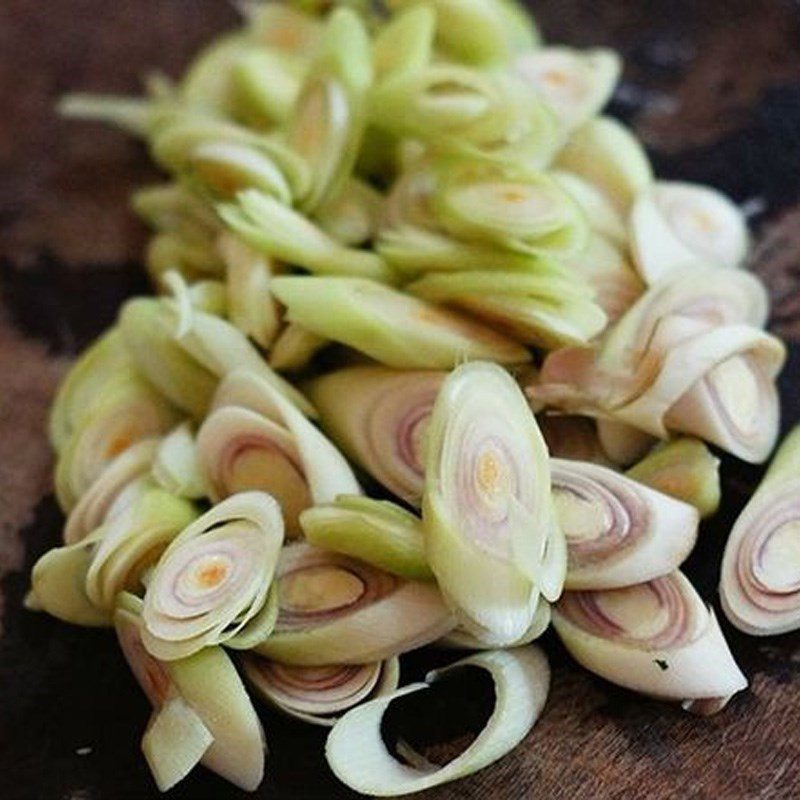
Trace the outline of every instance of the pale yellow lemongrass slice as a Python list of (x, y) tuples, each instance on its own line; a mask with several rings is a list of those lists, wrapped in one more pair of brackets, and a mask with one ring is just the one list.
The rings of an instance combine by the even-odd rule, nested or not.
[(624, 217), (600, 188), (574, 173), (559, 169), (550, 172), (551, 177), (557, 181), (573, 198), (582, 209), (592, 230), (611, 241), (619, 247), (626, 248), (628, 241), (628, 233)]
[[(485, 650), (497, 648), (501, 644), (490, 632), (472, 627), (471, 629), (457, 628), (438, 641), (435, 645), (445, 648), (459, 650)], [(551, 605), (541, 596), (529, 628), (516, 640), (505, 647), (519, 647), (530, 644), (544, 634), (550, 624), (551, 618)]]
[(196, 499), (206, 496), (207, 490), (200, 471), (196, 448), (195, 436), (190, 423), (184, 422), (164, 437), (159, 444), (152, 465), (152, 477), (160, 486), (173, 495), (190, 499)]
[(298, 372), (306, 369), (316, 353), (328, 345), (328, 340), (313, 333), (295, 323), (288, 323), (281, 331), (273, 343), (269, 355), (269, 364), (275, 370), (285, 372)]

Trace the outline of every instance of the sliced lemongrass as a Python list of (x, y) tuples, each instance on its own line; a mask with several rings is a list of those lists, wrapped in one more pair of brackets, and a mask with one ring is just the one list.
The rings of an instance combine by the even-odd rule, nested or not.
[(218, 277), (224, 274), (224, 264), (215, 251), (211, 241), (188, 239), (174, 232), (164, 232), (154, 235), (148, 242), (145, 254), (145, 262), (148, 274), (151, 280), (157, 287), (162, 285), (163, 276), (171, 270), (179, 271), (187, 280), (193, 281), (210, 277)]
[(768, 471), (736, 521), (728, 539), (722, 563), (720, 593), (724, 614), (738, 628), (752, 635), (763, 636), (780, 634), (800, 628), (800, 569), (797, 553), (800, 540), (800, 514), (797, 509), (798, 491), (800, 487), (800, 429), (795, 428), (781, 444)]
[(629, 466), (642, 458), (653, 446), (654, 440), (651, 435), (625, 423), (609, 419), (599, 418), (596, 424), (598, 439), (603, 450), (611, 461), (618, 466)]
[[(354, 790), (373, 796), (396, 796), (424, 790), (469, 775), (501, 758), (523, 740), (537, 720), (545, 704), (550, 685), (550, 671), (544, 653), (535, 646), (508, 650), (489, 651), (468, 657), (427, 675), (424, 683), (411, 684), (386, 697), (377, 698), (347, 713), (333, 728), (326, 744), (326, 756), (329, 766), (340, 780)], [(381, 735), (381, 722), (391, 703), (405, 695), (424, 690), (462, 668), (476, 667), (488, 671), (494, 683), (495, 704), (492, 714), (478, 736), (462, 753), (442, 767), (428, 763), (412, 750), (419, 767), (399, 761), (389, 751)]]
[(350, 178), (342, 188), (323, 205), (316, 210), (315, 217), (321, 228), (344, 246), (353, 247), (363, 245), (372, 241), (377, 232), (383, 212), (384, 196), (369, 184), (355, 178)]
[(513, 642), (531, 625), (541, 592), (551, 601), (560, 594), (565, 563), (547, 563), (558, 544), (550, 539), (560, 537), (550, 494), (550, 472), (546, 447), (532, 412), (516, 382), (499, 366), (481, 361), (459, 367), (446, 378), (436, 400), (427, 432), (423, 513), (428, 561), (446, 598), (457, 611), (463, 625), (481, 628), (500, 641)]
[(553, 610), (553, 625), (570, 654), (585, 668), (616, 684), (661, 699), (679, 701), (717, 699), (727, 698), (747, 687), (747, 681), (735, 662), (712, 610), (706, 605), (683, 574), (677, 572), (637, 586), (603, 591), (567, 592)]
[(249, 190), (239, 194), (237, 203), (221, 205), (218, 210), (223, 222), (256, 250), (266, 255), (320, 274), (352, 275), (372, 278), (383, 281), (393, 281), (393, 273), (380, 256), (374, 252), (344, 247), (301, 214), (283, 205), (269, 196), (254, 190)]
[[(441, 647), (459, 650), (484, 650), (493, 649), (499, 646), (498, 641), (492, 635), (485, 631), (457, 628), (435, 643)], [(551, 618), (551, 606), (547, 601), (540, 597), (533, 619), (528, 629), (515, 641), (505, 646), (510, 647), (519, 647), (530, 644), (544, 634), (550, 624)]]
[(357, 366), (339, 370), (317, 378), (308, 385), (309, 396), (319, 412), (323, 428), (348, 456), (391, 492), (417, 508), (420, 504), (424, 480), (424, 441), (430, 414), (445, 373), (440, 371), (402, 371), (376, 366)]
[(399, 660), (395, 657), (384, 661), (358, 665), (337, 665), (313, 667), (300, 667), (281, 664), (250, 653), (244, 657), (243, 665), (245, 674), (251, 686), (260, 697), (287, 715), (318, 726), (330, 727), (338, 720), (342, 713), (363, 702), (392, 693), (397, 689), (399, 678)]
[(277, 622), (279, 609), (277, 585), (274, 581), (270, 587), (264, 606), (241, 630), (225, 641), (225, 647), (229, 649), (242, 650), (250, 650), (265, 640), (273, 631)]
[(740, 267), (746, 256), (749, 244), (749, 236), (744, 215), (727, 197), (709, 187), (686, 183), (658, 181), (639, 194), (632, 209), (630, 219), (631, 250), (639, 273), (648, 284), (655, 282), (674, 269), (699, 262), (722, 267)]
[(698, 512), (694, 507), (653, 490), (603, 466), (566, 460), (551, 459), (553, 495), (557, 518), (567, 542), (568, 562), (565, 589), (610, 589), (638, 584), (670, 573), (684, 561), (693, 548), (697, 538)]
[(565, 191), (569, 193), (582, 209), (592, 230), (611, 241), (619, 247), (627, 248), (628, 234), (623, 216), (603, 192), (595, 185), (576, 174), (568, 171), (558, 169), (550, 172), (551, 177), (559, 183)]
[(595, 422), (591, 418), (575, 415), (541, 414), (537, 420), (551, 457), (594, 463), (609, 467), (610, 462), (599, 440)]
[(288, 319), (318, 335), (350, 346), (386, 365), (405, 369), (449, 368), (465, 358), (488, 358), (504, 363), (523, 363), (530, 360), (530, 354), (524, 347), (487, 327), (460, 315), (370, 280), (354, 278), (308, 277), (277, 277), (273, 282), (273, 292), (287, 308)]
[(247, 0), (239, 6), (245, 16), (249, 33), (255, 41), (270, 48), (304, 57), (314, 52), (319, 46), (324, 30), (319, 20), (301, 10), (284, 4), (255, 2), (251, 0)]
[(300, 523), (305, 537), (312, 545), (348, 555), (391, 573), (412, 580), (433, 580), (433, 575), (426, 560), (424, 536), (420, 518), (393, 503), (360, 496), (340, 495), (334, 502), (309, 508), (301, 514)]
[(190, 423), (184, 422), (164, 437), (157, 447), (152, 464), (152, 475), (155, 481), (168, 492), (176, 496), (191, 499), (197, 499), (205, 496), (207, 491), (200, 470), (197, 455), (195, 437)]
[(282, 123), (290, 116), (301, 87), (303, 74), (306, 67), (302, 60), (275, 49), (259, 48), (240, 53), (233, 64), (230, 78), (239, 113), (251, 126), (260, 127)]
[(218, 280), (198, 280), (188, 287), (187, 295), (192, 308), (219, 317), (227, 318), (229, 312), (228, 293), (225, 284)]
[(151, 128), (153, 108), (151, 101), (145, 98), (116, 95), (88, 94), (74, 93), (61, 97), (57, 106), (58, 113), (62, 116), (69, 118), (100, 122), (114, 126), (134, 136), (145, 138)]
[(391, 17), (375, 36), (372, 48), (372, 61), (376, 80), (379, 81), (396, 74), (422, 69), (430, 63), (433, 52), (433, 41), (437, 23), (436, 11), (429, 6), (420, 4), (402, 11)]
[(208, 645), (222, 643), (243, 629), (264, 607), (283, 538), (283, 524), (278, 503), (269, 495), (259, 492), (244, 492), (226, 499), (186, 527), (170, 544), (154, 569), (146, 590), (142, 615), (143, 624), (142, 637), (149, 654), (161, 659), (173, 660), (192, 655)]
[(313, 333), (295, 323), (289, 323), (281, 331), (273, 343), (269, 355), (269, 363), (272, 368), (278, 371), (293, 372), (301, 371), (307, 367), (315, 355), (328, 344), (328, 340)]
[(274, 631), (265, 641), (254, 648), (257, 653), (279, 662), (304, 666), (325, 666), (331, 664), (359, 664), (386, 659), (437, 640), (454, 627), (455, 622), (435, 585), (428, 582), (406, 581), (348, 556), (315, 548), (299, 541), (283, 548), (276, 578), (280, 605), (278, 620)]
[(694, 506), (703, 518), (713, 515), (719, 507), (721, 496), (719, 468), (720, 462), (701, 440), (689, 438), (678, 438), (659, 445), (629, 469), (626, 474), (636, 481)]
[(638, 194), (653, 181), (652, 168), (643, 147), (629, 130), (621, 123), (611, 118), (602, 116), (591, 120), (574, 132), (557, 159), (557, 166), (561, 169), (572, 172), (598, 187), (614, 204), (619, 212), (626, 215)]
[(132, 193), (130, 201), (132, 209), (152, 229), (161, 232), (175, 232), (182, 238), (195, 241), (208, 242), (219, 232), (220, 224), (211, 207), (200, 197), (179, 181), (144, 186)]

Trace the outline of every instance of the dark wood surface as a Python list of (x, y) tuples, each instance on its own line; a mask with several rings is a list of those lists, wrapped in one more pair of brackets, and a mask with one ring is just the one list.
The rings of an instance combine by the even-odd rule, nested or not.
[[(38, 555), (57, 541), (62, 518), (49, 495), (51, 460), (43, 429), (47, 405), (67, 361), (111, 320), (121, 299), (145, 288), (138, 265), (145, 232), (126, 209), (129, 190), (155, 176), (141, 148), (110, 131), (56, 120), (51, 106), (65, 90), (131, 91), (150, 66), (174, 74), (200, 44), (236, 20), (231, 6), (221, 0), (2, 0), (0, 7), (0, 574), (0, 797), (4, 800), (131, 800), (157, 796), (137, 746), (149, 710), (108, 633), (73, 628), (21, 609), (29, 568)], [(543, 0), (531, 3), (548, 38), (579, 45), (611, 44), (626, 56), (625, 78), (611, 108), (643, 136), (661, 176), (710, 182), (748, 205), (759, 242), (752, 266), (768, 280), (774, 303), (773, 330), (800, 342), (800, 5), (768, 0)], [(572, 665), (551, 635), (545, 639), (554, 672), (552, 692), (543, 717), (525, 742), (502, 762), (458, 784), (428, 793), (429, 798), (537, 798), (559, 800), (646, 798), (792, 798), (800, 796), (800, 634), (756, 641), (726, 629), (752, 687), (714, 719), (696, 719), (670, 706), (642, 699), (592, 677)], [(350, 798), (326, 769), (322, 755), (323, 734), (264, 712), (270, 751), (266, 778), (258, 798)], [(714, 600), (721, 546), (735, 516), (762, 471), (725, 459), (726, 507), (707, 524), (687, 570), (707, 598)], [(800, 346), (794, 346), (781, 382), (785, 427), (800, 420)], [(171, 795), (176, 798), (229, 798), (245, 796), (200, 769)], [(403, 677), (412, 678), (438, 656), (426, 653), (408, 660)], [(481, 710), (481, 693), (465, 682), (459, 704)]]

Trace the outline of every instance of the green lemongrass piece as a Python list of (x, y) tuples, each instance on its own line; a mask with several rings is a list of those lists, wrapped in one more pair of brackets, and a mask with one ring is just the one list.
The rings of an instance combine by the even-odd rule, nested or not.
[(392, 693), (397, 689), (399, 678), (399, 660), (395, 657), (382, 662), (377, 662), (361, 665), (338, 665), (315, 667), (301, 667), (282, 664), (251, 654), (244, 657), (243, 665), (245, 674), (251, 686), (261, 698), (287, 715), (308, 723), (324, 727), (332, 727), (342, 713), (363, 702)]
[(316, 51), (320, 45), (324, 30), (319, 20), (289, 5), (278, 3), (265, 3), (252, 0), (247, 0), (239, 6), (246, 18), (248, 31), (254, 41), (267, 47), (306, 58), (308, 54)]
[(340, 495), (334, 502), (305, 510), (300, 517), (300, 523), (307, 541), (316, 546), (348, 555), (391, 573), (412, 580), (433, 580), (433, 575), (427, 563), (423, 531), (419, 518), (393, 503), (360, 496)]
[(115, 95), (87, 94), (76, 93), (65, 95), (59, 100), (57, 108), (60, 115), (69, 118), (100, 122), (114, 126), (136, 137), (146, 137), (152, 123), (153, 105), (150, 99)]
[[(469, 775), (501, 758), (523, 740), (537, 720), (545, 704), (550, 684), (550, 672), (545, 654), (536, 646), (506, 650), (489, 651), (468, 657), (427, 675), (424, 683), (411, 684), (386, 697), (376, 699), (352, 710), (336, 723), (327, 740), (326, 755), (329, 766), (340, 780), (354, 790), (373, 796), (396, 796), (424, 790)], [(485, 669), (494, 682), (495, 704), (492, 714), (477, 738), (457, 757), (443, 766), (427, 764), (415, 767), (397, 760), (386, 747), (381, 735), (382, 718), (393, 701), (411, 693), (422, 691), (464, 667)], [(419, 754), (413, 753), (420, 761), (425, 761)]]
[(150, 227), (156, 231), (177, 233), (182, 238), (207, 243), (220, 231), (220, 224), (213, 211), (212, 207), (181, 183), (171, 182), (149, 186), (136, 190), (131, 196), (131, 205), (136, 214)]
[(721, 496), (719, 468), (720, 462), (699, 439), (679, 438), (659, 445), (626, 472), (629, 478), (694, 506), (703, 518), (713, 515), (719, 507)]
[(155, 481), (168, 492), (178, 497), (197, 499), (206, 496), (206, 488), (203, 481), (198, 461), (194, 434), (190, 422), (184, 422), (169, 433), (159, 443), (152, 462), (152, 475)]
[(798, 487), (800, 471), (800, 429), (794, 428), (781, 443), (766, 474), (736, 521), (727, 542), (722, 564), (720, 595), (724, 613), (734, 626), (747, 633), (758, 636), (776, 635), (800, 628), (800, 594), (798, 590), (798, 569), (797, 546), (800, 515), (797, 510)]
[(392, 272), (380, 256), (374, 252), (344, 247), (301, 214), (283, 205), (267, 195), (253, 190), (240, 193), (237, 204), (224, 204), (218, 208), (220, 216), (227, 225), (256, 250), (264, 254), (319, 274), (350, 275), (368, 277), (384, 281), (392, 281)]
[(394, 15), (377, 33), (373, 41), (372, 52), (373, 69), (377, 81), (402, 73), (410, 72), (424, 68), (430, 63), (433, 51), (433, 42), (437, 21), (435, 11), (431, 6), (419, 4)]
[(161, 439), (156, 438), (146, 438), (133, 444), (124, 450), (109, 463), (79, 500), (67, 517), (63, 534), (65, 544), (73, 544), (83, 539), (105, 522), (123, 510), (137, 495), (140, 490), (143, 479), (148, 475), (159, 448)]
[(574, 173), (562, 170), (554, 170), (549, 173), (573, 198), (578, 204), (585, 214), (590, 227), (593, 231), (610, 240), (616, 245), (623, 248), (627, 247), (628, 234), (625, 221), (622, 215), (604, 193), (596, 186)]
[(554, 502), (559, 525), (567, 541), (568, 562), (565, 589), (608, 589), (634, 585), (671, 573), (686, 559), (696, 543), (699, 516), (694, 507), (642, 485), (610, 469), (598, 465), (567, 460), (551, 459), (551, 465)]
[(551, 601), (559, 596), (566, 563), (562, 533), (558, 530), (550, 494), (550, 472), (546, 446), (525, 397), (513, 379), (498, 365), (475, 361), (457, 368), (445, 379), (434, 406), (427, 433), (423, 511), (428, 561), (449, 603), (457, 610), (462, 625), (486, 631), (500, 642), (514, 642), (529, 628), (541, 594)]
[(213, 501), (242, 491), (257, 490), (268, 492), (280, 503), (289, 538), (300, 534), (299, 513), (309, 506), (332, 501), (340, 494), (358, 494), (361, 490), (347, 462), (330, 441), (290, 402), (260, 376), (251, 372), (241, 371), (233, 373), (221, 383), (214, 400), (214, 408), (198, 431), (197, 454), (201, 472)]
[(465, 358), (488, 358), (504, 363), (523, 363), (530, 360), (530, 354), (525, 348), (487, 327), (459, 315), (370, 280), (353, 278), (279, 277), (273, 280), (273, 292), (287, 308), (287, 318), (315, 334), (350, 346), (389, 366), (404, 368), (449, 368)]
[(226, 265), (226, 283), (229, 313), (229, 318), (233, 325), (263, 348), (268, 348), (277, 335), (280, 323), (278, 307), (270, 291), (270, 281), (276, 267), (272, 262), (254, 251), (230, 233), (225, 233), (218, 238), (217, 247)]
[(514, 63), (514, 68), (533, 88), (554, 112), (565, 130), (573, 130), (585, 123), (602, 109), (611, 97), (621, 72), (621, 60), (615, 52), (607, 49), (598, 49), (583, 51), (561, 46), (549, 46), (518, 55)]
[(188, 286), (188, 296), (192, 307), (200, 311), (219, 317), (227, 318), (229, 313), (228, 290), (223, 282), (216, 280), (200, 280)]
[(643, 458), (655, 443), (651, 435), (625, 423), (610, 419), (599, 418), (596, 424), (598, 440), (603, 450), (611, 462), (617, 466), (626, 467)]
[(744, 215), (735, 204), (722, 194), (711, 188), (695, 184), (658, 181), (637, 196), (630, 218), (631, 247), (639, 275), (650, 285), (674, 269), (699, 262), (721, 267), (737, 267), (743, 264), (749, 245), (749, 236)]
[(383, 195), (368, 184), (355, 178), (351, 178), (336, 195), (332, 197), (321, 207), (316, 210), (316, 221), (323, 230), (343, 245), (349, 247), (359, 246), (371, 241), (376, 236), (383, 211), (384, 201)]
[(269, 354), (269, 363), (272, 368), (278, 371), (295, 372), (305, 369), (319, 350), (323, 348), (328, 344), (328, 340), (313, 333), (294, 323), (288, 323), (274, 341)]
[(277, 574), (280, 611), (275, 630), (265, 641), (254, 648), (257, 653), (275, 661), (303, 666), (325, 666), (331, 664), (359, 664), (383, 660), (435, 641), (454, 627), (455, 622), (435, 585), (428, 582), (406, 581), (348, 556), (315, 548), (308, 543), (298, 542), (283, 548)]
[(519, 341), (548, 348), (586, 343), (606, 327), (606, 314), (593, 302), (591, 291), (580, 285), (558, 278), (528, 273), (491, 271), (487, 270), (428, 274), (406, 287), (407, 291), (425, 299), (454, 306), (482, 318)]
[[(497, 640), (488, 631), (471, 630), (457, 628), (436, 643), (440, 647), (459, 650), (485, 650), (494, 649), (499, 646)], [(534, 616), (528, 629), (515, 641), (506, 646), (511, 647), (519, 647), (530, 644), (544, 634), (550, 624), (551, 618), (551, 607), (549, 603), (540, 597)]]
[(604, 466), (609, 466), (610, 462), (605, 451), (600, 443), (595, 422), (591, 418), (575, 415), (541, 414), (537, 420), (551, 457), (556, 458), (595, 463)]
[(718, 699), (720, 709), (733, 694), (747, 687), (747, 681), (735, 662), (712, 610), (703, 601), (683, 574), (677, 571), (670, 575), (628, 588), (589, 592), (567, 592), (553, 611), (553, 625), (568, 651), (585, 668), (614, 683), (657, 698), (674, 701)]
[[(265, 742), (260, 722), (233, 663), (221, 647), (208, 647), (188, 658), (166, 662), (159, 661), (148, 653), (142, 642), (142, 600), (124, 591), (119, 597), (114, 615), (114, 623), (121, 648), (135, 677), (155, 709), (161, 709), (170, 698), (180, 697), (196, 714), (212, 735), (213, 741), (200, 760), (202, 764), (242, 789), (253, 792), (263, 778)], [(183, 746), (182, 739), (170, 742), (169, 749), (180, 751)], [(161, 758), (169, 758), (169, 752), (157, 754)]]
[(192, 655), (208, 645), (223, 643), (240, 631), (255, 617), (265, 604), (283, 539), (283, 524), (278, 503), (269, 495), (259, 492), (244, 492), (226, 499), (189, 525), (171, 542), (153, 571), (144, 597), (142, 639), (148, 652), (156, 658), (170, 661)]
[(176, 270), (188, 280), (193, 281), (204, 278), (221, 276), (224, 272), (224, 264), (215, 251), (211, 241), (198, 241), (182, 238), (178, 233), (164, 232), (155, 235), (149, 240), (145, 255), (145, 260), (148, 274), (152, 282), (158, 287), (163, 286), (163, 276), (172, 270)]
[(232, 69), (231, 78), (239, 114), (256, 127), (283, 122), (290, 116), (301, 87), (302, 77), (305, 67), (301, 60), (289, 54), (265, 48), (240, 53)]
[(608, 117), (598, 117), (588, 122), (574, 133), (558, 157), (557, 167), (574, 173), (600, 188), (622, 214), (627, 214), (636, 196), (653, 181), (652, 168), (643, 147), (629, 130), (619, 122)]
[(424, 478), (424, 461), (423, 446), (431, 410), (446, 373), (439, 371), (400, 371), (378, 366), (359, 366), (339, 370), (317, 378), (308, 385), (309, 396), (319, 412), (323, 428), (346, 454), (391, 492), (415, 507), (420, 507)]

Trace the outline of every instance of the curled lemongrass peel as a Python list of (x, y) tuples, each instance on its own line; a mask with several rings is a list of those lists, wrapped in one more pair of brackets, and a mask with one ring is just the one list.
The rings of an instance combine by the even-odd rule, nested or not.
[(190, 423), (184, 422), (161, 440), (154, 455), (152, 466), (152, 475), (155, 481), (166, 490), (174, 495), (191, 499), (197, 499), (205, 496), (207, 492), (198, 463), (195, 440)]
[[(509, 650), (485, 652), (468, 657), (427, 675), (424, 683), (411, 684), (386, 697), (376, 699), (349, 712), (337, 722), (328, 738), (325, 752), (328, 764), (339, 779), (354, 790), (373, 796), (396, 796), (424, 790), (470, 774), (492, 763), (515, 747), (528, 733), (543, 709), (549, 689), (550, 673), (545, 654), (535, 646)], [(494, 683), (495, 705), (491, 716), (477, 738), (456, 758), (439, 768), (429, 764), (425, 769), (398, 761), (388, 750), (381, 737), (381, 722), (390, 704), (396, 699), (413, 692), (423, 691), (462, 667), (477, 667), (488, 671)], [(423, 757), (412, 751), (417, 760), (424, 761)]]
[(571, 655), (584, 667), (614, 683), (657, 698), (679, 701), (712, 700), (727, 698), (747, 687), (747, 682), (734, 660), (715, 617), (682, 573), (677, 572), (627, 589), (567, 592), (553, 611), (553, 625)]
[(486, 633), (500, 642), (513, 642), (523, 635), (532, 622), (541, 596), (553, 601), (560, 594), (566, 563), (563, 535), (557, 526), (550, 494), (550, 472), (547, 449), (532, 412), (517, 384), (504, 370), (493, 364), (475, 362), (455, 369), (444, 382), (433, 409), (427, 435), (423, 512), (428, 560), (442, 590), (458, 614), (462, 624)]
[(554, 501), (559, 524), (567, 541), (568, 562), (565, 589), (608, 589), (638, 584), (671, 572), (679, 566), (691, 552), (697, 537), (698, 513), (694, 507), (641, 485), (608, 468), (593, 464), (553, 459), (551, 465)]
[(797, 554), (800, 537), (800, 514), (797, 507), (800, 484), (800, 428), (795, 428), (781, 444), (766, 475), (738, 518), (730, 534), (723, 557), (720, 590), (722, 606), (726, 616), (736, 627), (752, 635), (762, 636), (779, 634), (800, 628), (800, 568)]
[(283, 538), (283, 523), (277, 502), (266, 493), (244, 492), (224, 500), (188, 526), (170, 544), (151, 575), (144, 600), (142, 638), (150, 655), (165, 660), (179, 659), (197, 652), (206, 646), (227, 641), (245, 629), (264, 607)]
[(437, 588), (428, 582), (406, 581), (355, 559), (298, 542), (283, 548), (277, 576), (280, 610), (275, 630), (265, 641), (254, 648), (258, 653), (278, 662), (303, 666), (324, 666), (330, 664), (362, 664), (386, 659), (436, 640), (453, 628), (455, 623)]

